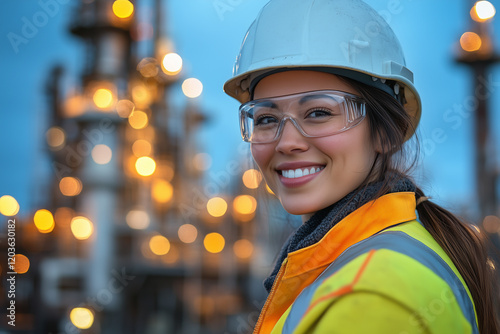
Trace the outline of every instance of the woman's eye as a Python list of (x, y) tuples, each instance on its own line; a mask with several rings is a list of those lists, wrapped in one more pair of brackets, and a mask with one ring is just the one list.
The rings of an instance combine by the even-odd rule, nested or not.
[(333, 113), (331, 111), (322, 109), (314, 109), (308, 113), (307, 117), (312, 118), (328, 117), (333, 115)]
[(276, 117), (263, 115), (264, 116), (260, 116), (255, 120), (254, 124), (257, 125), (266, 125), (271, 124), (279, 122), (278, 121)]

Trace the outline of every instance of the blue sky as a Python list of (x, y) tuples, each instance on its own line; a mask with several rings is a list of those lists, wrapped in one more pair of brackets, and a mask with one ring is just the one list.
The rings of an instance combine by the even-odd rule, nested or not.
[[(471, 75), (468, 69), (453, 62), (459, 37), (469, 26), (469, 1), (393, 0), (368, 0), (377, 11), (383, 12), (399, 38), (405, 52), (407, 65), (414, 73), (415, 83), (423, 102), (423, 111), (419, 135), (423, 146), (418, 173), (418, 180), (428, 194), (440, 203), (452, 209), (475, 200), (473, 153), (472, 116), (450, 118), (451, 111), (465, 105), (472, 94)], [(28, 214), (39, 206), (51, 172), (46, 166), (47, 159), (44, 138), (44, 133), (49, 126), (47, 104), (43, 93), (45, 81), (53, 64), (60, 63), (66, 68), (65, 79), (68, 85), (77, 83), (83, 60), (83, 46), (66, 30), (72, 15), (73, 1), (57, 0), (53, 15), (22, 43), (16, 46), (9, 40), (10, 32), (21, 36), (26, 20), (32, 21), (43, 8), (41, 4), (52, 0), (8, 1), (2, 2), (0, 14), (0, 57), (5, 78), (2, 93), (3, 107), (0, 112), (0, 195), (8, 194), (17, 198), (21, 206), (21, 214)], [(185, 59), (182, 77), (197, 77), (204, 85), (204, 93), (195, 101), (210, 120), (197, 134), (200, 150), (212, 154), (213, 162), (210, 172), (224, 171), (230, 160), (247, 158), (237, 153), (241, 143), (236, 115), (238, 104), (222, 92), (222, 85), (231, 75), (232, 66), (246, 30), (266, 0), (174, 0), (166, 2), (167, 29), (176, 51)], [(491, 102), (491, 132), (498, 144), (500, 93), (493, 91), (494, 98)], [(498, 64), (492, 72), (493, 90), (499, 90), (500, 73)], [(173, 90), (174, 104), (182, 105), (185, 101), (177, 85)], [(496, 41), (500, 41), (500, 25), (497, 17), (492, 26)], [(499, 1), (491, 1), (499, 8)], [(498, 146), (494, 149), (499, 155)]]

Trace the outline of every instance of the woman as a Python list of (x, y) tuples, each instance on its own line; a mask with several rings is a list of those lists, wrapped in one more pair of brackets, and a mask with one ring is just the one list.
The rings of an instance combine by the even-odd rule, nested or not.
[(406, 68), (402, 49), (392, 30), (376, 12), (360, 0), (271, 0), (262, 10), (246, 35), (234, 68), (234, 77), (224, 84), (226, 93), (240, 101), (240, 123), (243, 139), (251, 144), (251, 152), (267, 183), (289, 213), (303, 216), (303, 224), (289, 239), (282, 249), (273, 272), (264, 282), (269, 295), (255, 328), (257, 333), (498, 333), (493, 300), (493, 277), (484, 246), (475, 231), (447, 211), (430, 201), (406, 174), (409, 168), (405, 149), (419, 122), (421, 110), (419, 95), (413, 84), (413, 74)]

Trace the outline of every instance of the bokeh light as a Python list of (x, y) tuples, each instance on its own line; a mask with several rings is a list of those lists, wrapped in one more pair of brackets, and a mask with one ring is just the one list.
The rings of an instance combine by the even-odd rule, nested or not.
[(106, 109), (110, 108), (113, 103), (114, 97), (113, 98), (113, 94), (110, 89), (104, 88), (99, 88), (94, 92), (93, 97), (94, 104), (99, 108), (102, 109)]
[(155, 235), (150, 239), (149, 244), (150, 249), (154, 254), (159, 255), (164, 255), (168, 253), (170, 249), (170, 244), (169, 240), (165, 237), (161, 235)]
[(149, 215), (146, 211), (140, 210), (132, 210), (127, 213), (126, 217), (126, 221), (128, 226), (134, 229), (140, 230), (145, 229), (150, 225), (150, 219)]
[(82, 185), (81, 181), (77, 178), (73, 177), (65, 177), (60, 180), (59, 184), (59, 188), (62, 194), (66, 196), (76, 196), (80, 194), (82, 190)]
[(174, 190), (172, 185), (167, 181), (165, 180), (158, 179), (153, 181), (152, 188), (151, 190), (153, 199), (159, 203), (167, 203), (172, 199)]
[(466, 32), (461, 36), (460, 40), (460, 44), (463, 50), (464, 50), (468, 52), (472, 52), (476, 51), (480, 49), (482, 44), (481, 37), (477, 34), (473, 32)]
[(254, 213), (257, 207), (257, 203), (256, 199), (252, 196), (248, 195), (239, 195), (234, 199), (233, 204), (233, 208), (236, 212), (241, 214), (246, 215)]
[(12, 216), (16, 215), (19, 211), (20, 207), (16, 199), (13, 197), (9, 195), (5, 195), (1, 197), (0, 198), (0, 213), (5, 216)]
[(204, 239), (204, 246), (207, 251), (211, 253), (217, 253), (221, 252), (224, 248), (225, 244), (225, 240), (223, 236), (218, 233), (214, 232), (206, 235)]
[(152, 99), (152, 98), (151, 94), (149, 90), (144, 84), (138, 83), (133, 86), (132, 91), (132, 97), (135, 104), (140, 106), (141, 107), (146, 107), (151, 103)]
[(119, 100), (116, 105), (115, 108), (117, 112), (118, 115), (123, 118), (128, 118), (134, 110), (135, 106), (133, 102), (129, 100), (123, 99), (125, 100)]
[(148, 117), (146, 113), (142, 111), (138, 110), (134, 110), (130, 115), (128, 118), (130, 126), (135, 129), (141, 129), (145, 128), (148, 124)]
[(496, 216), (490, 215), (485, 217), (482, 224), (484, 229), (487, 233), (496, 233), (500, 231), (500, 218)]
[(141, 139), (139, 139), (134, 142), (132, 146), (132, 150), (133, 154), (137, 157), (146, 156), (150, 155), (152, 151), (152, 146), (147, 140)]
[(152, 175), (155, 171), (156, 167), (156, 163), (155, 162), (152, 158), (145, 156), (137, 159), (135, 165), (136, 170), (139, 175), (144, 176), (148, 176)]
[(203, 85), (200, 80), (199, 80), (195, 78), (187, 78), (182, 84), (182, 90), (186, 97), (193, 98), (200, 96), (203, 90)]
[(207, 153), (198, 153), (194, 156), (193, 160), (193, 164), (196, 169), (200, 171), (204, 171), (208, 170), (211, 167), (212, 163), (212, 157)]
[(166, 74), (171, 75), (175, 75), (179, 73), (182, 69), (182, 66), (183, 62), (181, 56), (176, 53), (168, 53), (163, 57), (162, 64), (162, 69)]
[(91, 327), (94, 321), (94, 316), (92, 312), (88, 309), (86, 308), (76, 307), (78, 308), (73, 308), (70, 313), (70, 319), (73, 325), (78, 328), (81, 329), (87, 329)]
[(488, 1), (477, 1), (471, 10), (471, 18), (478, 22), (483, 22), (488, 20), (494, 17), (496, 13), (496, 10), (492, 3)]
[(241, 259), (247, 259), (251, 257), (253, 253), (254, 249), (253, 245), (249, 240), (245, 239), (240, 239), (235, 242), (233, 246), (233, 250), (236, 256)]
[(55, 226), (55, 224), (54, 218), (51, 212), (45, 209), (39, 209), (41, 210), (37, 210), (34, 216), (34, 223), (39, 232), (44, 233), (51, 233)]
[(91, 154), (93, 160), (98, 164), (104, 165), (110, 162), (112, 157), (112, 151), (110, 147), (106, 145), (102, 144), (98, 144), (92, 149)]
[(252, 169), (248, 169), (250, 170), (245, 171), (242, 177), (242, 180), (245, 186), (250, 189), (254, 189), (258, 188), (259, 185), (262, 180), (262, 176), (260, 172), (258, 170)]
[(157, 60), (156, 59), (151, 57), (147, 57), (147, 58), (142, 59), (137, 66), (137, 70), (141, 73), (141, 75), (147, 78), (153, 77), (157, 75), (159, 71), (158, 68)]
[(134, 7), (132, 3), (130, 1), (126, 0), (117, 0), (113, 3), (112, 7), (113, 13), (119, 18), (123, 19), (128, 18), (132, 15), (134, 11)]
[(193, 243), (196, 239), (198, 234), (198, 230), (197, 229), (194, 225), (190, 224), (184, 224), (179, 227), (178, 232), (179, 239), (183, 242), (189, 244), (189, 243)]
[(70, 118), (72, 117), (76, 117), (82, 115), (85, 111), (86, 100), (83, 96), (79, 95), (72, 95), (67, 98), (64, 102), (64, 112), (65, 116)]
[(76, 239), (80, 240), (84, 240), (89, 238), (92, 235), (93, 231), (93, 225), (91, 221), (87, 218), (82, 216), (77, 216), (72, 219), (71, 224), (71, 230)]
[(56, 150), (60, 149), (65, 145), (66, 139), (66, 135), (63, 129), (59, 127), (55, 126), (49, 129), (46, 133), (46, 139), (48, 144), (51, 148), (52, 149)]
[(214, 217), (220, 217), (224, 215), (226, 213), (227, 209), (227, 203), (223, 198), (219, 197), (215, 197), (210, 199), (207, 203), (207, 210), (210, 215)]
[(14, 268), (14, 272), (21, 274), (27, 273), (30, 267), (30, 262), (28, 258), (25, 255), (21, 254), (17, 254), (15, 255), (14, 256), (14, 262), (13, 266)]

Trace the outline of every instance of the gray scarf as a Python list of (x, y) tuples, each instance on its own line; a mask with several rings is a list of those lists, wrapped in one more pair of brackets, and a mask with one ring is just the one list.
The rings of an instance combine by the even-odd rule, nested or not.
[[(269, 293), (280, 268), (282, 263), (290, 252), (293, 252), (316, 243), (321, 240), (326, 233), (334, 226), (348, 215), (374, 198), (374, 197), (382, 188), (386, 181), (380, 181), (371, 183), (361, 189), (357, 189), (350, 193), (340, 200), (330, 206), (320, 210), (314, 214), (311, 218), (300, 226), (289, 238), (281, 250), (273, 271), (264, 281), (264, 287)], [(384, 193), (407, 192), (416, 192), (416, 187), (412, 181), (406, 177), (394, 173), (390, 173), (389, 190)]]

